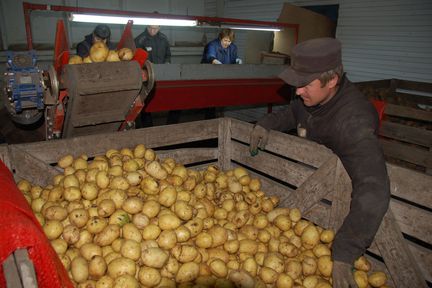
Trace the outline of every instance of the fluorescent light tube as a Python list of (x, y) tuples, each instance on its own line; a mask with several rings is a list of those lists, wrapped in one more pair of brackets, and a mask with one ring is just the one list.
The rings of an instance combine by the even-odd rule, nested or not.
[(175, 19), (159, 18), (135, 17), (119, 16), (93, 15), (95, 14), (81, 14), (71, 13), (70, 20), (76, 22), (96, 23), (115, 24), (127, 24), (128, 20), (132, 20), (134, 25), (149, 25), (172, 26), (196, 26), (198, 21), (194, 20)]
[(241, 30), (245, 30), (262, 31), (271, 31), (278, 32), (282, 30), (279, 28), (274, 27), (270, 27), (248, 26), (238, 26), (222, 25), (221, 28), (227, 28)]

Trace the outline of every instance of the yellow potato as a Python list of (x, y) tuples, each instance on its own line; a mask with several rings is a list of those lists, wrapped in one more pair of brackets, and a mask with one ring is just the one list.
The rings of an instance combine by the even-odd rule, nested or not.
[(356, 271), (355, 271), (353, 276), (356, 283), (358, 287), (359, 288), (367, 288), (368, 286), (368, 276), (366, 272), (364, 271), (358, 270)]
[(385, 285), (387, 278), (386, 274), (383, 272), (377, 271), (379, 272), (374, 272), (368, 276), (368, 280), (369, 284), (373, 287), (379, 287)]
[(317, 263), (319, 272), (325, 277), (329, 277), (332, 275), (333, 263), (333, 262), (330, 255), (323, 255), (318, 258), (318, 262)]
[(63, 232), (63, 226), (60, 221), (56, 220), (48, 220), (43, 227), (44, 232), (48, 239), (51, 240), (57, 239)]
[(199, 266), (198, 264), (193, 262), (188, 262), (190, 263), (185, 263), (181, 265), (176, 275), (175, 280), (177, 283), (181, 283), (190, 282), (194, 280), (198, 277), (199, 273)]
[(141, 257), (141, 259), (144, 265), (155, 268), (159, 269), (163, 267), (166, 263), (167, 262), (169, 257), (167, 253), (161, 249), (156, 247), (149, 247), (149, 248), (142, 250)]
[(88, 262), (82, 257), (76, 257), (72, 260), (71, 265), (71, 273), (74, 281), (78, 283), (81, 283), (87, 280), (88, 278), (89, 273), (88, 268)]
[(90, 259), (89, 262), (88, 266), (89, 276), (93, 279), (99, 279), (103, 276), (105, 275), (107, 268), (107, 264), (102, 256), (98, 255), (97, 255)]
[(132, 276), (135, 276), (136, 270), (136, 266), (134, 261), (128, 258), (122, 257), (121, 257), (111, 261), (108, 265), (108, 275), (114, 279), (119, 276), (126, 274), (128, 274)]
[(367, 272), (370, 270), (371, 266), (370, 262), (367, 260), (365, 256), (360, 256), (354, 263), (354, 268), (358, 270), (361, 270)]

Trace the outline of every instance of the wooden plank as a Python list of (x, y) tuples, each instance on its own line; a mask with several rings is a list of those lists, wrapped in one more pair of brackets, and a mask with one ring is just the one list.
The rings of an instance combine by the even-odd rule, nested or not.
[(331, 192), (333, 192), (335, 188), (334, 175), (338, 158), (334, 155), (313, 173), (296, 191), (297, 192), (291, 194), (287, 201), (291, 207), (296, 207), (303, 213), (307, 212), (313, 205), (321, 200), (325, 196)]
[(400, 89), (411, 90), (416, 91), (427, 92), (432, 93), (432, 83), (422, 82), (412, 81), (406, 80), (402, 80), (398, 79), (397, 84), (397, 88)]
[(218, 156), (218, 152), (217, 148), (180, 148), (182, 149), (164, 150), (159, 150), (156, 152), (159, 158), (172, 158), (176, 160), (176, 162), (186, 165), (206, 161), (215, 160)]
[(402, 231), (407, 234), (419, 239), (425, 242), (432, 244), (432, 212), (422, 209), (416, 207), (391, 198), (390, 205), (394, 215), (394, 218)]
[(34, 184), (45, 186), (51, 183), (51, 179), (62, 172), (49, 165), (25, 151), (22, 150), (16, 146), (12, 145), (13, 146), (9, 146), (9, 153), (12, 165), (15, 172), (15, 177), (25, 179), (29, 181)]
[(419, 104), (428, 105), (432, 106), (432, 97), (416, 95), (414, 94), (399, 92), (395, 92), (395, 98), (399, 98), (403, 100), (404, 101), (411, 103), (415, 105)]
[(385, 109), (384, 113), (387, 115), (405, 118), (409, 118), (411, 119), (423, 121), (432, 122), (432, 112), (422, 110), (398, 105), (390, 104), (385, 105)]
[(391, 190), (392, 195), (405, 199), (412, 202), (417, 203), (430, 209), (432, 209), (432, 177), (412, 170), (391, 164), (387, 164), (387, 168), (390, 180)]
[(405, 161), (428, 168), (432, 167), (432, 160), (428, 150), (418, 148), (412, 145), (404, 144), (400, 142), (383, 139), (381, 137), (380, 141), (385, 155), (391, 157)]
[(255, 156), (252, 157), (249, 152), (249, 146), (236, 142), (232, 142), (232, 159), (252, 168), (288, 183), (294, 186), (298, 187), (303, 183), (314, 173), (315, 169), (298, 163), (293, 162), (271, 154), (261, 151)]
[(9, 155), (8, 148), (7, 144), (1, 144), (0, 147), (0, 159), (10, 170), (11, 168), (11, 164)]
[(76, 157), (82, 154), (86, 154), (91, 156), (104, 154), (109, 148), (118, 149), (126, 147), (133, 147), (139, 144), (143, 144), (150, 148), (158, 147), (209, 139), (218, 138), (218, 126), (219, 121), (216, 119), (200, 121), (171, 125), (153, 127), (105, 134), (93, 135), (66, 139), (15, 145), (18, 147), (48, 163), (56, 163), (60, 155), (71, 154)]
[(418, 265), (408, 247), (396, 222), (391, 209), (389, 209), (385, 215), (376, 235), (375, 240), (378, 246), (380, 253), (383, 258), (390, 273), (397, 287), (427, 287), (426, 283), (418, 266)]
[(227, 118), (222, 118), (219, 123), (218, 140), (219, 153), (218, 154), (218, 162), (220, 167), (224, 170), (229, 170), (231, 167), (231, 153), (233, 152), (233, 148), (231, 145), (231, 119)]
[(350, 206), (352, 189), (351, 181), (339, 158), (337, 161), (335, 175), (335, 187), (333, 195), (331, 208), (328, 227), (330, 227), (336, 231), (341, 227), (345, 218), (348, 214), (350, 210)]
[(3, 272), (5, 279), (6, 283), (6, 287), (22, 288), (23, 287), (21, 281), (18, 269), (15, 262), (14, 255), (12, 254), (7, 257), (7, 258), (3, 263)]
[(381, 136), (419, 145), (427, 147), (432, 147), (432, 131), (420, 128), (405, 125), (387, 121), (383, 121), (381, 127), (379, 131), (379, 135)]
[(24, 288), (34, 288), (38, 287), (37, 279), (32, 261), (29, 259), (27, 250), (25, 249), (18, 249), (14, 252), (15, 260), (16, 264), (20, 274), (22, 283)]
[[(312, 166), (316, 168), (320, 166), (333, 154), (330, 149), (328, 149), (324, 146), (302, 138), (284, 133), (275, 131), (270, 131), (269, 139), (266, 150)], [(248, 144), (250, 143), (250, 134), (254, 125), (233, 119), (232, 122), (232, 138)]]
[(328, 220), (330, 216), (330, 206), (321, 202), (319, 202), (314, 205), (306, 212), (302, 215), (304, 218), (326, 229), (332, 228), (328, 226)]
[(382, 80), (377, 80), (369, 81), (357, 82), (354, 84), (358, 87), (363, 88), (367, 87), (374, 88), (385, 88), (390, 87), (390, 79), (386, 79)]

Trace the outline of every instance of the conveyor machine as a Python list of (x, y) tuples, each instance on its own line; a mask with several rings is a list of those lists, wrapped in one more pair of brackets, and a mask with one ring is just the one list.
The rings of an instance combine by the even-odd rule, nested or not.
[(46, 139), (65, 138), (76, 136), (116, 131), (132, 128), (135, 120), (144, 106), (144, 101), (154, 85), (152, 65), (147, 59), (147, 52), (141, 49), (136, 49), (131, 32), (132, 22), (127, 23), (117, 49), (125, 47), (132, 49), (135, 57), (130, 61), (90, 63), (69, 65), (69, 48), (64, 27), (63, 21), (59, 20), (57, 24), (54, 57), (54, 65), (46, 71), (40, 70), (37, 66), (34, 52), (10, 54), (5, 93), (7, 100), (6, 106), (14, 121), (26, 125), (38, 121), (45, 113)]

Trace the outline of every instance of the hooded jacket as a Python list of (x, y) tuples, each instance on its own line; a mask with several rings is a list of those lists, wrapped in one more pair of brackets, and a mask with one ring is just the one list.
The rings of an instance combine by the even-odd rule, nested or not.
[(135, 38), (135, 44), (137, 48), (142, 48), (148, 52), (148, 60), (156, 64), (162, 64), (171, 62), (171, 55), (170, 46), (167, 38), (165, 34), (164, 34), (159, 31), (155, 36), (151, 36), (146, 29), (146, 30)]
[(268, 115), (256, 123), (267, 129), (286, 131), (297, 128), (307, 138), (323, 145), (332, 150), (340, 159), (352, 181), (351, 208), (341, 227), (337, 233), (332, 247), (333, 251), (333, 259), (351, 264), (364, 253), (366, 248), (371, 244), (383, 218), (388, 208), (390, 197), (390, 186), (383, 152), (378, 140), (377, 133), (379, 126), (378, 115), (372, 104), (347, 78), (343, 75), (338, 92), (325, 104), (312, 107), (306, 107), (300, 98), (293, 100), (285, 110)]
[(217, 38), (208, 43), (205, 47), (202, 58), (201, 63), (211, 63), (215, 58), (223, 64), (236, 64), (236, 59), (238, 58), (237, 51), (237, 46), (232, 42), (227, 48), (223, 48), (221, 44), (221, 39)]

